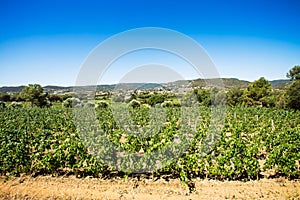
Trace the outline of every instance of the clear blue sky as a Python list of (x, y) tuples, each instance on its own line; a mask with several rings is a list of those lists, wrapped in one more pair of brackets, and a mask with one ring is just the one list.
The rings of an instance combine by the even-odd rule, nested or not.
[[(118, 1), (114, 0), (31, 0), (22, 1), (11, 0), (0, 0), (0, 86), (17, 85), (25, 85), (29, 83), (38, 83), (44, 85), (74, 85), (80, 66), (91, 50), (105, 39), (113, 35), (126, 30), (141, 27), (162, 27), (172, 29), (183, 33), (191, 37), (204, 47), (215, 63), (221, 77), (232, 77), (252, 81), (262, 76), (270, 80), (277, 79), (283, 79), (290, 68), (300, 63), (300, 0), (228, 0), (220, 1), (212, 0), (200, 1), (139, 0)], [(111, 83), (117, 81), (117, 77), (109, 76), (106, 82)], [(186, 78), (197, 78), (192, 73)]]

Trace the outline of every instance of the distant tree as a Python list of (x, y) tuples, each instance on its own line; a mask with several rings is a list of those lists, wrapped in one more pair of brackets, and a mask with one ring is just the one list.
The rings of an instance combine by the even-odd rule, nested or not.
[(80, 100), (80, 99), (74, 97), (70, 97), (72, 98), (69, 98), (63, 101), (62, 105), (65, 107), (69, 108), (73, 107), (77, 107), (82, 106), (82, 104)]
[(243, 90), (239, 88), (236, 87), (231, 89), (227, 92), (227, 104), (231, 106), (236, 106), (242, 104), (243, 98)]
[[(209, 106), (213, 105), (215, 106), (220, 105), (224, 105), (226, 101), (226, 96), (225, 92), (215, 87), (208, 89), (194, 89), (193, 91), (193, 95), (196, 95), (196, 99), (198, 103), (202, 106)], [(193, 100), (194, 100), (193, 96), (189, 96), (190, 99), (188, 100), (194, 103)]]
[(212, 96), (211, 99), (211, 105), (217, 106), (220, 105), (218, 106), (222, 105), (225, 105), (226, 103), (227, 97), (226, 99), (226, 94), (225, 92), (221, 90), (215, 89), (211, 96)]
[(147, 103), (148, 104), (152, 106), (155, 106), (156, 104), (160, 104), (164, 102), (165, 98), (166, 97), (162, 94), (154, 94), (152, 95), (148, 98)]
[(276, 105), (277, 98), (278, 94), (276, 97), (276, 95), (272, 93), (270, 94), (269, 95), (264, 97), (260, 99), (261, 102), (264, 107), (275, 107)]
[(199, 105), (206, 106), (210, 106), (211, 104), (211, 92), (209, 90), (205, 89), (199, 89), (196, 95), (197, 95), (197, 101), (201, 104)]
[(180, 99), (180, 104), (183, 106), (191, 106), (196, 105), (196, 104), (198, 101), (198, 95), (197, 97), (199, 90), (197, 89), (192, 90), (194, 91), (188, 91), (184, 93)]
[(70, 94), (64, 94), (61, 96), (62, 100), (63, 101), (69, 98), (72, 98), (72, 95)]
[(243, 97), (243, 101), (244, 105), (260, 105), (264, 106), (266, 105), (265, 98), (271, 94), (272, 90), (272, 89), (271, 85), (269, 81), (262, 77), (261, 78), (248, 85), (248, 86), (244, 91)]
[(14, 93), (10, 95), (10, 102), (17, 101), (17, 102), (21, 101), (25, 101), (20, 95), (20, 93)]
[(292, 80), (300, 80), (300, 65), (297, 65), (293, 67), (286, 76)]
[(24, 87), (21, 92), (20, 95), (20, 97), (26, 101), (31, 103), (31, 106), (38, 106), (40, 107), (49, 105), (49, 102), (47, 98), (47, 94), (43, 93), (43, 88), (38, 84), (29, 84), (29, 85)]
[(278, 96), (277, 100), (275, 104), (276, 108), (282, 108), (280, 109), (286, 108), (286, 91), (281, 91), (279, 95)]
[(10, 95), (8, 94), (0, 94), (0, 101), (9, 102), (10, 100)]
[(292, 82), (293, 80), (292, 84), (286, 86), (284, 91), (281, 96), (281, 100), (283, 103), (284, 107), (293, 109), (300, 110), (300, 67), (299, 65), (295, 65), (287, 74), (287, 77), (291, 79)]
[(125, 98), (124, 100), (124, 96), (120, 95), (113, 95), (112, 97), (112, 101), (117, 102), (124, 102)]
[(296, 80), (290, 85), (289, 86), (286, 91), (285, 95), (286, 99), (286, 107), (288, 108), (297, 109), (295, 110), (300, 110), (300, 79)]
[(59, 102), (57, 101), (62, 102), (63, 100), (63, 99), (61, 95), (54, 94), (50, 94), (49, 96), (48, 94), (48, 99), (52, 102)]

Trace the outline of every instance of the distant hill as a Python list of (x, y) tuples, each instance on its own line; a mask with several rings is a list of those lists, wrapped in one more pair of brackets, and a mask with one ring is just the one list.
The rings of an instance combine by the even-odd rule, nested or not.
[(271, 86), (275, 89), (280, 89), (284, 88), (286, 84), (290, 84), (292, 82), (288, 79), (281, 79), (279, 80), (274, 80), (270, 81)]
[[(120, 89), (128, 90), (139, 89), (149, 89), (149, 90), (161, 87), (164, 87), (172, 89), (180, 88), (201, 87), (207, 87), (212, 82), (220, 79), (197, 79), (193, 80), (180, 80), (168, 83), (161, 83), (163, 84), (155, 83), (125, 83), (106, 85), (97, 85), (96, 88), (97, 91)], [(222, 78), (223, 83), (225, 88), (228, 89), (235, 87), (244, 88), (251, 82), (243, 80), (240, 80), (236, 78)], [(45, 92), (52, 93), (60, 93), (71, 92), (78, 87), (72, 86), (55, 86), (49, 85), (44, 87), (43, 87)], [(25, 86), (5, 86), (0, 88), (0, 93), (20, 93)], [(270, 81), (271, 86), (276, 89), (280, 89), (285, 87), (285, 85), (291, 82), (287, 79), (280, 80), (274, 80)], [(79, 87), (81, 89), (93, 91), (95, 90), (95, 86), (85, 86), (83, 87)]]
[(241, 80), (240, 80), (236, 78), (224, 78), (222, 79), (224, 84), (225, 88), (231, 88), (235, 87), (246, 88), (250, 83), (249, 81)]
[[(57, 86), (49, 86), (51, 85), (43, 87), (44, 91), (49, 93), (53, 93), (57, 91), (58, 91), (62, 90), (60, 91), (72, 90), (72, 87)], [(1, 88), (0, 90), (1, 92)]]
[[(241, 80), (240, 80), (236, 78), (222, 78), (223, 83), (225, 88), (228, 89), (235, 87), (244, 88), (246, 88), (249, 83), (250, 83), (249, 81)], [(218, 79), (194, 79), (196, 80), (192, 80), (190, 85), (192, 86), (190, 87), (203, 87), (207, 86), (207, 81), (209, 84), (210, 80), (212, 82), (215, 80), (220, 80)]]
[[(115, 87), (111, 88), (112, 90), (115, 89), (131, 90), (140, 89), (147, 89), (149, 90), (154, 89), (160, 87), (165, 84), (153, 83), (120, 83), (116, 85), (112, 85)], [(98, 85), (97, 87), (99, 87)]]
[(5, 87), (0, 87), (0, 93), (18, 93), (22, 91), (22, 89), (26, 86), (3, 86)]

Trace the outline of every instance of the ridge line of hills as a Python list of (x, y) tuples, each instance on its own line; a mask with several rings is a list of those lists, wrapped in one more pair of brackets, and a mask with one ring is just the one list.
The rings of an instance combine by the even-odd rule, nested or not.
[[(205, 87), (210, 80), (219, 80), (217, 79), (204, 79), (198, 78), (200, 79), (188, 80), (182, 80), (166, 83), (158, 84), (160, 83), (127, 83), (113, 84), (109, 84), (97, 85), (97, 90), (114, 90), (116, 86), (122, 85), (122, 88), (128, 89), (128, 90), (137, 88), (142, 89), (152, 89), (163, 86), (168, 87), (176, 87), (180, 88), (185, 87), (187, 88), (192, 87)], [(236, 78), (221, 78), (223, 82), (225, 88), (228, 89), (235, 87), (246, 88), (251, 82), (243, 80), (240, 80)], [(77, 87), (88, 88), (93, 88), (96, 86), (62, 86), (48, 85), (43, 87), (45, 92), (52, 93), (59, 91), (70, 91)], [(6, 86), (0, 87), (0, 93), (19, 93), (26, 86), (22, 85), (20, 86)], [(280, 79), (276, 80), (269, 81), (271, 85), (274, 89), (282, 89), (287, 84), (291, 82), (287, 79)]]

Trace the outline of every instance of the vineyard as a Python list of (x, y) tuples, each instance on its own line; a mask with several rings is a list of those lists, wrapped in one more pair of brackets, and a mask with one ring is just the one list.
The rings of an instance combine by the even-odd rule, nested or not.
[[(199, 107), (198, 119), (191, 122), (190, 118), (184, 119), (180, 113), (181, 107), (164, 108), (151, 117), (150, 107), (129, 108), (128, 116), (136, 126), (124, 121), (118, 121), (113, 118), (119, 114), (108, 107), (102, 107), (96, 108), (95, 117), (97, 118), (98, 128), (92, 126), (86, 130), (84, 137), (80, 134), (84, 129), (74, 118), (73, 108), (40, 108), (36, 107), (30, 108), (0, 108), (0, 173), (8, 178), (22, 174), (28, 174), (33, 176), (49, 174), (57, 176), (63, 174), (74, 174), (78, 176), (109, 177), (113, 174), (125, 178), (131, 174), (133, 165), (143, 165), (133, 155), (147, 155), (168, 147), (176, 137), (177, 131), (193, 132), (193, 136), (184, 150), (178, 157), (170, 155), (175, 158), (169, 162), (165, 161), (161, 169), (152, 169), (153, 163), (149, 160), (144, 160), (151, 170), (143, 175), (157, 177), (177, 177), (186, 185), (193, 189), (192, 179), (196, 177), (223, 180), (247, 180), (282, 176), (291, 179), (299, 178), (300, 174), (300, 111), (255, 107), (227, 107), (224, 122), (221, 133), (212, 147), (204, 154), (205, 140), (207, 136), (211, 122), (211, 107)], [(131, 154), (125, 157), (115, 166), (109, 165), (115, 158), (111, 145)], [(156, 124), (154, 119), (164, 115), (164, 123)], [(185, 123), (198, 123), (190, 129), (182, 128)], [(141, 136), (137, 135), (141, 128), (146, 135)], [(103, 141), (107, 141), (110, 145), (106, 145)], [(148, 126), (152, 129), (142, 128)], [(174, 144), (173, 148), (179, 148)], [(86, 114), (81, 112), (82, 117)]]

